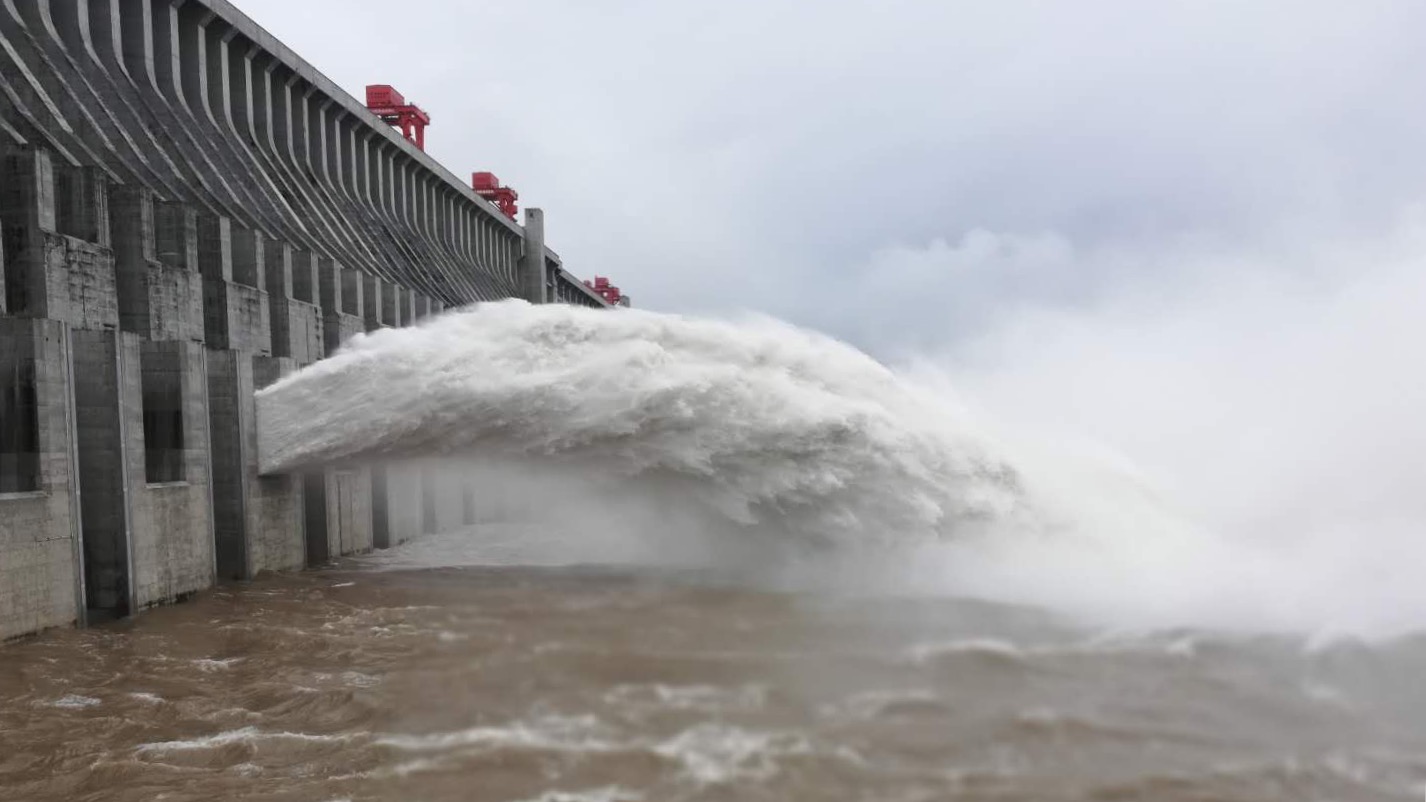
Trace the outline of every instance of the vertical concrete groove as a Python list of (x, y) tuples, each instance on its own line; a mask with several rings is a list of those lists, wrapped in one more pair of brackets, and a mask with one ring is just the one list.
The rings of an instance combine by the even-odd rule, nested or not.
[[(128, 609), (132, 614), (139, 610), (136, 574), (136, 556), (134, 548), (133, 527), (133, 518), (130, 495), (132, 484), (129, 459), (119, 458), (121, 495), (122, 525), (121, 533), (125, 546), (125, 563), (127, 579)], [(121, 338), (116, 336), (116, 375), (120, 384), (117, 388), (120, 406), (120, 413), (117, 418), (119, 442), (124, 445), (132, 442), (128, 427), (128, 415), (124, 410), (123, 377), (129, 374), (124, 356), (125, 352)]]
[[(77, 625), (82, 627), (88, 624), (85, 583), (85, 564), (83, 550), (83, 523), (79, 482), (75, 481), (69, 496), (71, 523), (70, 529), (72, 558), (74, 567), (75, 618)], [(68, 453), (70, 477), (79, 476), (79, 441), (75, 401), (72, 393), (66, 393), (66, 430), (69, 446)], [(62, 346), (65, 352), (65, 383), (70, 389), (75, 386), (74, 360), (71, 330), (66, 326), (62, 331)]]

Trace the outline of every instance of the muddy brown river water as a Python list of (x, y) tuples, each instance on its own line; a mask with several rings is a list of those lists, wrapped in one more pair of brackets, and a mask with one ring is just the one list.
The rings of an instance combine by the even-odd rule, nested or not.
[(1426, 635), (1376, 642), (1189, 631), (1115, 634), (1074, 626), (1039, 611), (960, 600), (783, 592), (741, 586), (696, 573), (623, 568), (421, 567), (368, 557), (331, 568), (222, 588), (130, 621), (79, 631), (59, 631), (0, 647), (0, 800), (419, 800), (585, 802), (693, 800), (1420, 800), (1426, 780)]

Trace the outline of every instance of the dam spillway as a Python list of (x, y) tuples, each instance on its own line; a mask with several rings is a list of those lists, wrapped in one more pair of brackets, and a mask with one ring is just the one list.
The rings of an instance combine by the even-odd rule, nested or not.
[(247, 579), (262, 571), (294, 569), (460, 524), (470, 515), (470, 489), (420, 466), (331, 468), (294, 476), (261, 476), (257, 469), (254, 391), (326, 356), (358, 333), (411, 324), (449, 307), (510, 297), (602, 307), (606, 298), (571, 275), (545, 242), (543, 212), (528, 208), (521, 226), (224, 0), (15, 0), (0, 7), (0, 217), (3, 228), (0, 307), (0, 640), (175, 601), (224, 579)]

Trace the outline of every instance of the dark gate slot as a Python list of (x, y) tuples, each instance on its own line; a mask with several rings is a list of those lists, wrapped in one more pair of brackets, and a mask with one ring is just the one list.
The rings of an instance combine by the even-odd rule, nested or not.
[[(126, 494), (126, 430), (119, 390), (124, 383), (120, 366), (135, 367), (121, 361), (117, 343), (111, 332), (77, 330), (72, 333), (75, 412), (82, 529), (82, 547), (87, 621), (94, 622), (130, 614), (132, 592)], [(146, 366), (141, 356), (139, 371)]]
[(385, 466), (374, 466), (371, 471), (371, 491), (373, 547), (383, 549), (389, 548), (391, 544), (387, 488), (387, 474)]
[(145, 479), (148, 484), (159, 484), (185, 481), (184, 460), (184, 426), (180, 366), (176, 354), (145, 353), (142, 367), (142, 394), (145, 459)]
[(422, 470), (421, 475), (422, 499), (422, 532), (429, 534), (436, 533), (438, 528), (436, 504), (435, 474), (429, 470)]
[(319, 472), (310, 472), (303, 475), (304, 522), (307, 566), (312, 567), (324, 564), (331, 558), (328, 543), (327, 489), (325, 473)]
[(34, 492), (39, 489), (38, 411), (33, 363), (20, 360), (16, 354), (2, 354), (0, 364), (0, 493)]

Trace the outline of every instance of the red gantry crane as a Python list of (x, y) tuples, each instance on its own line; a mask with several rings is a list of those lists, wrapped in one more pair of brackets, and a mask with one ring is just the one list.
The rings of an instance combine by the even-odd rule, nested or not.
[(621, 305), (624, 297), (619, 287), (612, 285), (607, 277), (596, 276), (593, 281), (585, 280), (584, 284), (611, 305)]
[(474, 172), (472, 176), (472, 187), (476, 194), (482, 198), (495, 204), (502, 213), (514, 221), (518, 212), (517, 201), (519, 197), (518, 193), (513, 188), (501, 185), (499, 180), (492, 172)]
[[(366, 86), (366, 107), (385, 123), (401, 130), (403, 136), (424, 152), (425, 129), (431, 123), (429, 114), (414, 104), (407, 102), (403, 95), (390, 85), (375, 84)], [(517, 217), (519, 193), (511, 187), (502, 185), (492, 172), (474, 172), (472, 176), (472, 189), (480, 197), (496, 205), (499, 211), (514, 221)], [(587, 280), (583, 283), (610, 305), (628, 305), (628, 300), (617, 286), (611, 284), (607, 277), (596, 276), (592, 282)]]
[(430, 124), (430, 116), (416, 105), (407, 103), (403, 95), (389, 85), (367, 85), (366, 90), (366, 104), (368, 109), (387, 124), (400, 128), (403, 136), (424, 152), (424, 135), (426, 126)]

